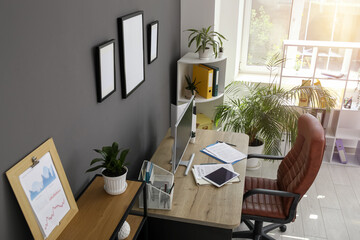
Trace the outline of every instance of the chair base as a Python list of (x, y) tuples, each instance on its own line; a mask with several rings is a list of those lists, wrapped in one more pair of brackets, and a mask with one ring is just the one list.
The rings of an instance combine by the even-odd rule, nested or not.
[(254, 225), (250, 220), (244, 219), (243, 220), (245, 224), (246, 224), (249, 229), (249, 231), (245, 231), (235, 232), (232, 233), (232, 238), (248, 238), (256, 240), (275, 240), (275, 239), (267, 235), (268, 232), (274, 229), (279, 227), (282, 232), (286, 232), (286, 225), (277, 223), (271, 224), (264, 227), (263, 226), (263, 222), (261, 221), (255, 221)]

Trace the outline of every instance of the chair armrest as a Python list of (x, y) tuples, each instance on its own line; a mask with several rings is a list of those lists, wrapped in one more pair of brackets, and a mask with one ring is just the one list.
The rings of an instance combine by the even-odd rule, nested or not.
[(296, 199), (299, 199), (300, 197), (300, 195), (298, 194), (285, 191), (276, 190), (264, 189), (256, 188), (258, 189), (252, 189), (248, 191), (245, 193), (243, 198), (244, 200), (249, 197), (256, 194), (260, 194), (273, 195), (283, 197), (292, 197)]
[(288, 215), (285, 221), (286, 223), (289, 219), (290, 220), (294, 219), (296, 213), (296, 209), (298, 204), (300, 200), (300, 194), (298, 194), (290, 192), (278, 190), (263, 189), (257, 188), (259, 189), (252, 189), (245, 193), (243, 197), (243, 201), (245, 201), (245, 199), (251, 196), (256, 194), (260, 194), (273, 195), (283, 197), (293, 198), (293, 200), (291, 203)]
[(247, 159), (254, 158), (268, 159), (273, 160), (283, 160), (284, 158), (284, 156), (277, 156), (271, 155), (255, 154), (248, 154), (247, 157)]

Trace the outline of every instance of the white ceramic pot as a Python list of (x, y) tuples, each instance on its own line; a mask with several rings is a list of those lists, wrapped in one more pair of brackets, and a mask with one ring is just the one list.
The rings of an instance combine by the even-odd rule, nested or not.
[[(123, 167), (127, 170), (126, 171), (123, 175), (116, 177), (109, 177), (102, 174), (104, 178), (104, 188), (107, 193), (111, 195), (118, 195), (122, 193), (126, 190), (127, 187), (126, 178), (128, 170), (127, 167)], [(104, 171), (103, 169), (102, 173)]]
[(212, 49), (206, 48), (205, 51), (199, 50), (199, 58), (203, 60), (205, 60), (209, 59), (212, 55)]
[[(259, 158), (249, 158), (251, 159), (247, 159), (247, 170), (256, 170), (260, 168), (261, 167), (261, 163)], [(263, 154), (264, 146), (264, 142), (262, 145), (258, 146), (248, 146), (248, 154)]]
[[(191, 99), (192, 95), (193, 96), (191, 91), (186, 89), (185, 88), (185, 92), (184, 97), (187, 99)], [(194, 91), (195, 99), (196, 97), (196, 91)]]
[(222, 58), (224, 55), (224, 49), (223, 48), (219, 48), (218, 57), (218, 58)]

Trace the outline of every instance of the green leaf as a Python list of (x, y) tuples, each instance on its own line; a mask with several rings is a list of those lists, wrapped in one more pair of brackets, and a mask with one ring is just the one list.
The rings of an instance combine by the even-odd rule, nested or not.
[[(262, 138), (265, 142), (265, 154), (279, 154), (279, 142), (283, 133), (286, 133), (292, 144), (295, 140), (297, 131), (297, 120), (300, 115), (298, 111), (293, 106), (302, 94), (307, 94), (313, 107), (319, 107), (321, 103), (325, 102), (325, 106), (327, 109), (335, 106), (336, 100), (328, 90), (321, 87), (311, 86), (297, 86), (289, 90), (283, 88), (272, 82), (266, 85), (257, 83), (243, 82), (233, 82), (225, 87), (225, 92), (227, 97), (224, 103), (216, 108), (214, 121), (217, 126), (221, 126), (221, 130), (247, 133), (245, 134), (249, 135), (249, 143), (255, 142), (257, 138)], [(279, 55), (277, 54), (268, 60), (268, 64), (270, 71), (275, 66), (283, 63), (284, 59), (279, 59)]]
[(86, 172), (91, 172), (97, 170), (101, 168), (105, 168), (104, 167), (103, 165), (99, 165), (99, 166), (94, 167), (87, 170)]
[(104, 161), (104, 159), (100, 158), (96, 158), (92, 160), (90, 164), (91, 165), (92, 165), (97, 162)]

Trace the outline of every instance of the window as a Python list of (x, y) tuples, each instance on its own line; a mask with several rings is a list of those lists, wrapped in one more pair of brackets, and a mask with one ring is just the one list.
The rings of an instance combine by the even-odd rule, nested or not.
[[(267, 58), (277, 52), (282, 50), (282, 43), (284, 39), (301, 40), (333, 41), (352, 42), (360, 42), (360, 34), (356, 26), (360, 25), (360, 1), (356, 0), (249, 0), (244, 2), (244, 10), (243, 35), (240, 62), (240, 72), (258, 72), (265, 71), (265, 63)], [(345, 55), (344, 50), (339, 50), (325, 49), (319, 53), (324, 56), (319, 59), (324, 68), (328, 68), (330, 63), (335, 65), (331, 66), (332, 69), (341, 68), (341, 66), (336, 66), (336, 62), (330, 59)], [(302, 67), (306, 68), (307, 64), (302, 64)], [(302, 63), (306, 62), (306, 59), (302, 59)], [(304, 53), (309, 50), (303, 49)]]

